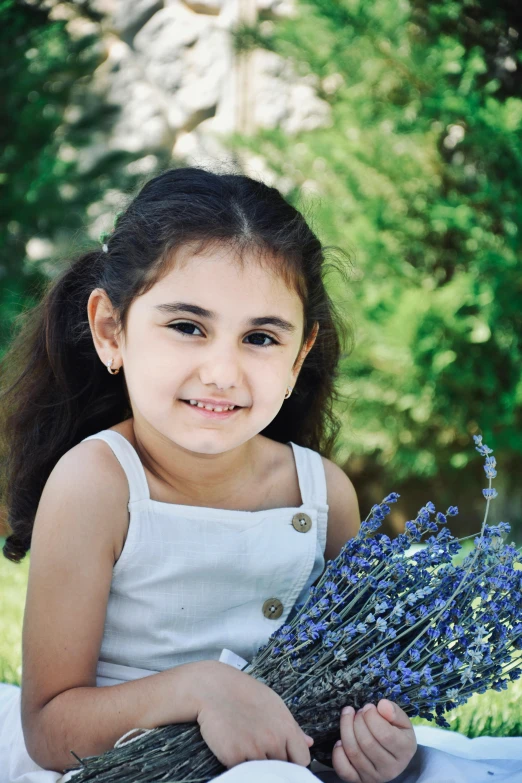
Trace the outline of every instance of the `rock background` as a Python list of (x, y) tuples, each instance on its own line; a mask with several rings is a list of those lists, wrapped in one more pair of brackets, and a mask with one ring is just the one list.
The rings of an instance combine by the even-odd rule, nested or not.
[[(241, 54), (235, 51), (233, 33), (238, 24), (258, 22), (272, 30), (278, 19), (297, 14), (296, 0), (91, 0), (75, 8), (71, 4), (57, 3), (51, 12), (55, 18), (67, 18), (69, 31), (75, 36), (97, 31), (105, 57), (87, 90), (82, 86), (78, 98), (78, 106), (72, 106), (69, 113), (73, 119), (92, 101), (105, 102), (113, 111), (110, 128), (99, 128), (88, 146), (75, 151), (80, 172), (87, 173), (115, 151), (125, 151), (136, 156), (135, 170), (147, 174), (155, 168), (157, 156), (183, 160), (190, 164), (238, 163), (238, 157), (227, 149), (226, 135), (235, 132), (251, 135), (258, 129), (279, 128), (290, 135), (330, 124), (330, 105), (317, 96), (318, 78), (312, 74), (299, 75), (293, 63), (272, 52), (259, 48)], [(245, 154), (239, 162), (242, 169), (254, 170), (269, 184), (277, 184), (260, 156)], [(90, 19), (84, 14), (86, 6), (91, 13)]]

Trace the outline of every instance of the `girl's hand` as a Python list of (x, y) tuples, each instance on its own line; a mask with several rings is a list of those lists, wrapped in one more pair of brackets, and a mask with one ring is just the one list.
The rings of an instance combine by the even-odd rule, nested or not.
[(198, 710), (197, 719), (203, 739), (220, 762), (228, 768), (249, 760), (275, 759), (292, 762), (307, 767), (311, 760), (309, 749), (314, 741), (302, 730), (281, 698), (269, 687), (249, 675), (221, 662), (215, 662), (209, 673), (197, 687)]
[(411, 722), (402, 709), (396, 704), (386, 699), (382, 699), (377, 706), (368, 704), (356, 713), (351, 707), (341, 716), (340, 725), (341, 738), (334, 747), (332, 754), (332, 763), (337, 774), (342, 780), (351, 783), (385, 783), (394, 779), (405, 769), (416, 751), (417, 743)]

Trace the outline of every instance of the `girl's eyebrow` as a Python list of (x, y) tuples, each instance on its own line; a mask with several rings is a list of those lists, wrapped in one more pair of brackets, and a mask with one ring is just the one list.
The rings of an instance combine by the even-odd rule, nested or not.
[[(218, 318), (214, 312), (193, 304), (182, 302), (175, 302), (156, 305), (154, 309), (171, 314), (177, 314), (183, 312), (191, 313), (202, 318), (213, 319)], [(296, 329), (295, 325), (284, 319), (278, 316), (269, 315), (250, 319), (249, 325), (254, 326), (274, 325), (281, 330), (290, 333), (294, 332)]]

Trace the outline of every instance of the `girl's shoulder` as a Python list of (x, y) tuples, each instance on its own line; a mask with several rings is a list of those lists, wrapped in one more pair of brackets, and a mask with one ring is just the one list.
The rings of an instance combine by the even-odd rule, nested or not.
[(360, 524), (360, 515), (358, 501), (355, 489), (349, 477), (341, 467), (326, 457), (322, 456), (322, 461), (324, 467), (327, 491), (328, 513), (327, 540), (325, 554), (326, 560), (335, 559), (340, 552), (343, 545), (351, 538), (357, 534)]
[(79, 491), (81, 487), (90, 487), (94, 490), (101, 490), (105, 487), (110, 487), (112, 491), (123, 495), (128, 494), (128, 485), (125, 474), (108, 445), (101, 438), (82, 441), (67, 451), (58, 462), (52, 472), (50, 478), (56, 473), (56, 481), (61, 482), (66, 482), (74, 476), (76, 486)]
[[(125, 473), (109, 447), (103, 440), (94, 439), (80, 442), (63, 455), (53, 469), (45, 485), (40, 503), (53, 506), (58, 502), (71, 519), (73, 515), (88, 518), (94, 526), (95, 520), (105, 519), (104, 533), (109, 534), (115, 562), (121, 549), (121, 538), (125, 536), (128, 523), (128, 513), (129, 487)], [(79, 520), (78, 524), (85, 523)]]

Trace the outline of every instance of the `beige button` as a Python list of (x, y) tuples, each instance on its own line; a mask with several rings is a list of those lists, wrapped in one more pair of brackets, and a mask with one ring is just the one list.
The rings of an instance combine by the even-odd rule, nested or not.
[(292, 519), (292, 524), (295, 529), (299, 532), (307, 532), (311, 529), (312, 525), (312, 521), (309, 515), (301, 512), (294, 515)]
[(266, 618), (271, 619), (278, 619), (282, 615), (283, 611), (283, 604), (277, 598), (272, 598), (265, 601), (263, 605), (263, 613)]

